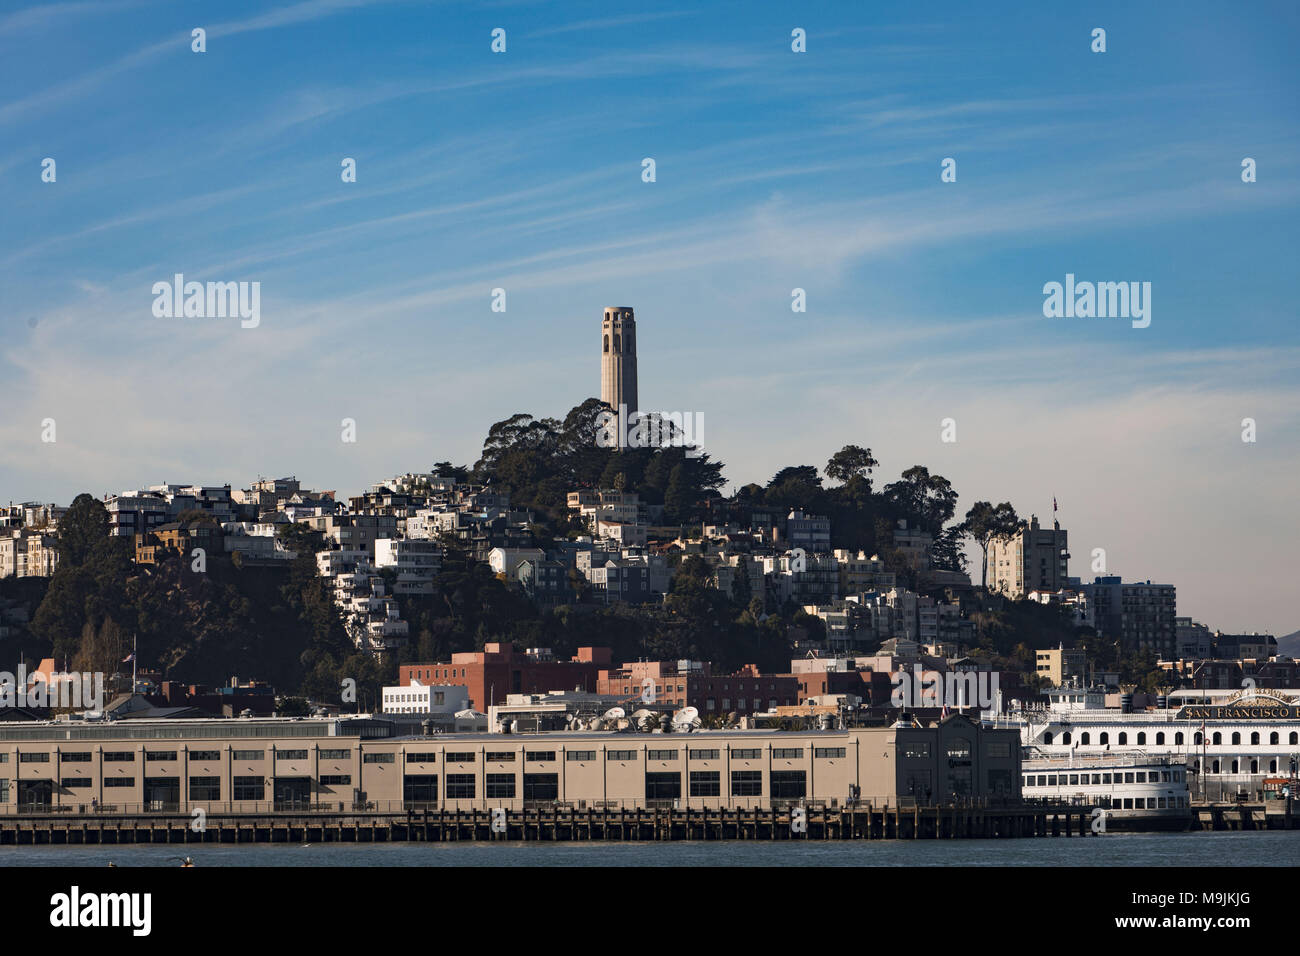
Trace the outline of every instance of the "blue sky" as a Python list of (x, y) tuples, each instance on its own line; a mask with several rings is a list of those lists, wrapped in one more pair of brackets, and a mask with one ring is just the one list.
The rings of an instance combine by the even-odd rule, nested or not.
[[(446, 459), (472, 463), (490, 424), (518, 411), (555, 416), (599, 391), (598, 324), (603, 305), (637, 308), (642, 407), (703, 413), (706, 445), (734, 484), (766, 480), (783, 464), (821, 464), (846, 442), (872, 447), (884, 482), (918, 462), (952, 479), (964, 508), (983, 497), (1048, 517), (1054, 494), (1071, 537), (1073, 573), (1088, 576), (1092, 548), (1105, 548), (1110, 572), (1179, 585), (1179, 611), (1229, 631), (1292, 631), (1300, 428), (1294, 256), (1297, 243), (1297, 6), (1268, 3), (1233, 13), (1211, 4), (897, 5), (720, 3), (665, 5), (313, 0), (291, 3), (100, 1), (0, 7), (0, 498), (60, 501), (166, 481), (244, 484), (259, 475), (296, 474), (308, 484), (353, 493), (378, 479)], [(262, 324), (243, 330), (235, 319), (155, 319), (151, 286), (179, 272), (196, 281), (261, 281)], [(1152, 325), (1138, 330), (1122, 319), (1044, 319), (1042, 286), (1070, 273), (1082, 280), (1152, 282)], [(957, 182), (939, 182), (942, 158), (957, 159)], [(358, 182), (340, 182), (342, 158), (357, 159)], [(207, 29), (207, 53), (190, 52), (192, 28)], [(357, 443), (339, 441), (343, 417), (357, 420)], [(941, 419), (956, 419), (957, 443), (940, 442)], [(792, 28), (807, 30), (807, 53), (790, 51)], [(1092, 28), (1107, 30), (1107, 52), (1090, 52)], [(505, 54), (489, 51), (494, 27), (508, 31)], [(41, 182), (42, 158), (57, 160), (57, 183)], [(1242, 158), (1256, 159), (1258, 182), (1241, 182)], [(507, 312), (489, 310), (494, 287), (507, 289)], [(807, 313), (790, 311), (794, 287), (807, 290)], [(57, 442), (40, 442), (42, 419), (57, 421)], [(642, 158), (656, 159), (657, 182), (641, 182)], [(1257, 420), (1258, 441), (1240, 441), (1244, 417)]]

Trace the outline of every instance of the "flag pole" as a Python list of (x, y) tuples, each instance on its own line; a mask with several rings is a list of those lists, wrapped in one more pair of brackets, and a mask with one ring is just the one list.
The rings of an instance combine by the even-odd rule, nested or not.
[(136, 692), (137, 682), (136, 678), (138, 662), (137, 647), (137, 634), (133, 633), (133, 645), (132, 662), (133, 666), (132, 681), (132, 692), (133, 696)]

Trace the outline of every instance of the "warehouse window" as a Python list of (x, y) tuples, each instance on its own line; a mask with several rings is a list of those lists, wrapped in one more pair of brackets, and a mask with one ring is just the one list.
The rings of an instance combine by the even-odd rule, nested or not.
[(720, 796), (720, 771), (691, 771), (690, 776), (690, 797), (715, 797)]

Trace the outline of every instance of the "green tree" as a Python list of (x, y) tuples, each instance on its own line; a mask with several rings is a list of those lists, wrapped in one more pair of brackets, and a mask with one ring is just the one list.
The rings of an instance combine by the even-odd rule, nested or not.
[(431, 473), (434, 477), (451, 478), (460, 483), (467, 483), (470, 479), (470, 472), (467, 467), (454, 465), (448, 461), (436, 462), (432, 467)]
[(965, 534), (961, 524), (956, 524), (942, 530), (934, 540), (930, 553), (932, 565), (935, 569), (966, 573), (968, 561), (962, 545)]
[(60, 566), (77, 567), (85, 564), (102, 552), (108, 541), (110, 532), (110, 519), (104, 504), (85, 492), (75, 498), (64, 515), (59, 519), (57, 533), (57, 546)]
[(323, 534), (310, 528), (306, 523), (287, 523), (280, 526), (276, 531), (276, 537), (283, 544), (285, 548), (303, 554), (314, 555), (325, 548), (325, 540)]
[(673, 467), (664, 496), (664, 507), (665, 521), (672, 523), (682, 523), (690, 519), (693, 503), (684, 465), (679, 463)]
[(966, 514), (961, 528), (982, 548), (982, 560), (981, 586), (987, 588), (988, 548), (993, 541), (1007, 538), (1013, 535), (1020, 529), (1022, 522), (1009, 502), (1000, 503), (996, 507), (987, 501), (977, 501)]
[(846, 485), (855, 479), (865, 479), (867, 488), (870, 489), (870, 476), (874, 467), (878, 466), (879, 462), (875, 460), (870, 449), (855, 445), (846, 445), (829, 459), (824, 470), (826, 477)]
[(747, 556), (741, 555), (737, 564), (732, 586), (732, 598), (735, 603), (743, 608), (748, 606), (752, 597), (752, 584), (749, 569), (749, 561)]
[(782, 467), (773, 477), (765, 490), (764, 501), (767, 506), (785, 510), (802, 509), (815, 513), (823, 512), (826, 499), (821, 477), (814, 465)]
[(883, 493), (887, 501), (916, 527), (923, 529), (933, 536), (938, 536), (943, 526), (953, 515), (958, 496), (948, 480), (938, 475), (932, 475), (925, 466), (916, 465), (902, 473), (898, 481), (885, 486)]
[(277, 700), (276, 709), (276, 715), (282, 717), (305, 717), (311, 713), (306, 698), (296, 697), (282, 697)]

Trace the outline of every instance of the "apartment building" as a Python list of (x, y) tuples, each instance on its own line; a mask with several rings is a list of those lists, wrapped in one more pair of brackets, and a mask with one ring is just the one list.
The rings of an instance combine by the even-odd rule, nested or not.
[(0, 578), (11, 577), (51, 577), (58, 564), (57, 536), (50, 532), (19, 527), (0, 529)]
[(1083, 649), (1064, 649), (1063, 645), (1056, 649), (1036, 650), (1036, 673), (1050, 681), (1053, 687), (1061, 687), (1068, 683), (1087, 680), (1086, 655)]
[(244, 562), (275, 562), (292, 560), (298, 556), (296, 551), (285, 548), (276, 533), (281, 526), (271, 522), (227, 522), (222, 525), (225, 551), (229, 554), (239, 554)]
[(456, 478), (439, 476), (429, 473), (407, 473), (374, 484), (370, 489), (374, 492), (389, 491), (407, 495), (427, 497), (449, 492), (457, 487)]
[(1277, 641), (1271, 634), (1244, 634), (1232, 635), (1216, 631), (1214, 635), (1215, 656), (1221, 659), (1256, 660), (1268, 660), (1277, 656), (1278, 652)]
[(398, 575), (393, 589), (395, 594), (432, 594), (435, 579), (441, 567), (442, 551), (433, 541), (418, 539), (382, 538), (376, 540), (374, 567), (378, 569), (394, 569)]
[(1189, 617), (1175, 617), (1176, 645), (1176, 657), (1181, 660), (1212, 658), (1215, 653), (1213, 635), (1207, 626), (1194, 621)]
[(756, 557), (755, 562), (761, 561), (766, 581), (774, 599), (779, 603), (791, 600), (800, 605), (830, 603), (839, 596), (839, 578), (838, 565), (834, 556), (828, 553), (797, 553), (791, 552), (783, 555)]
[(888, 590), (896, 586), (896, 577), (894, 573), (886, 570), (883, 561), (877, 556), (867, 557), (864, 551), (859, 551), (855, 554), (849, 550), (837, 549), (832, 552), (837, 568), (839, 580), (839, 594), (846, 595), (869, 591)]
[(908, 526), (907, 521), (900, 519), (892, 532), (894, 548), (902, 554), (905, 562), (914, 570), (920, 572), (928, 571), (930, 567), (930, 551), (933, 544), (933, 535), (922, 529)]
[(553, 607), (569, 603), (573, 597), (573, 589), (569, 579), (570, 565), (564, 561), (552, 559), (537, 560), (525, 559), (517, 565), (515, 576), (529, 599), (541, 607)]
[(1171, 659), (1176, 651), (1177, 632), (1176, 617), (1176, 588), (1172, 585), (1153, 584), (1149, 581), (1124, 583), (1119, 576), (1098, 576), (1089, 588), (1099, 631), (1113, 640), (1119, 640), (1126, 650), (1149, 649), (1160, 658)]
[(589, 521), (594, 529), (596, 522), (603, 521), (637, 525), (640, 512), (639, 494), (632, 492), (627, 492), (614, 489), (583, 489), (569, 492), (567, 502), (570, 511)]
[(801, 549), (809, 553), (826, 553), (830, 552), (830, 519), (822, 516), (806, 515), (802, 510), (791, 510), (786, 519), (786, 543), (790, 549)]
[(109, 516), (110, 535), (129, 537), (147, 533), (168, 522), (172, 516), (167, 499), (162, 494), (144, 491), (126, 491), (119, 495), (109, 496), (104, 503)]
[(846, 651), (875, 643), (877, 639), (873, 616), (868, 606), (852, 601), (844, 601), (823, 605), (804, 605), (802, 609), (806, 614), (819, 618), (825, 627), (827, 648), (831, 653)]
[(749, 591), (744, 600), (765, 599), (766, 583), (762, 563), (746, 554), (735, 554), (731, 555), (719, 554), (710, 559), (710, 563), (714, 565), (714, 586), (725, 595), (733, 596), (737, 579), (741, 576), (741, 567), (744, 563), (749, 583)]
[(402, 619), (395, 598), (389, 594), (383, 577), (376, 572), (373, 554), (363, 549), (349, 548), (321, 551), (316, 556), (318, 573), (325, 579), (333, 600), (339, 608), (347, 630), (359, 649), (378, 654), (393, 650), (404, 644), (409, 634), (409, 623)]
[(1058, 591), (1066, 587), (1068, 575), (1068, 533), (1060, 528), (1057, 521), (1051, 529), (1041, 528), (1036, 516), (1031, 516), (1030, 522), (1008, 538), (994, 539), (989, 546), (988, 564), (989, 588), (1015, 599), (1023, 598), (1031, 591)]
[(313, 530), (321, 533), (335, 546), (340, 548), (365, 551), (373, 562), (375, 555), (375, 542), (380, 539), (397, 537), (397, 518), (391, 515), (374, 514), (370, 515), (325, 515), (308, 518), (304, 523)]
[(221, 526), (211, 521), (189, 521), (185, 522), (173, 522), (158, 526), (148, 532), (135, 535), (135, 560), (137, 564), (155, 564), (163, 552), (174, 552), (188, 558), (197, 547), (203, 549), (207, 556), (214, 557), (225, 553), (224, 538)]
[(53, 532), (57, 527), (58, 521), (68, 511), (67, 507), (61, 507), (51, 503), (26, 502), (21, 505), (24, 526), (30, 529), (35, 529)]

